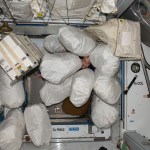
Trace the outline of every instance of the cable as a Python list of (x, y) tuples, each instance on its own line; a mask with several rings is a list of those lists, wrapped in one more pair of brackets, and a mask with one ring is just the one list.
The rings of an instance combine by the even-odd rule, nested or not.
[(15, 20), (10, 10), (10, 7), (12, 2), (13, 1), (9, 2), (9, 7), (8, 4), (5, 0), (2, 0), (2, 3), (4, 7), (4, 9), (7, 9), (6, 14), (5, 13), (3, 20), (2, 18), (1, 22), (4, 21), (4, 20), (8, 12), (10, 16), (9, 16), (14, 22), (16, 25), (16, 18)]
[(52, 7), (50, 13), (49, 11), (50, 14), (50, 18), (52, 15), (52, 11), (53, 11), (56, 0), (55, 0), (52, 5), (50, 4)]
[(68, 4), (68, 0), (66, 0), (66, 2), (67, 14), (68, 24), (69, 26), (69, 13)]
[(150, 27), (150, 25), (143, 17), (141, 13), (140, 5), (141, 1), (142, 0), (139, 0), (138, 3), (138, 11), (142, 20), (144, 21), (146, 25)]
[[(64, 18), (63, 20), (63, 18), (57, 10), (58, 9), (54, 8), (54, 7), (54, 3), (53, 6), (49, 1), (49, 3), (53, 10), (54, 9), (55, 9), (56, 13), (58, 14), (65, 23), (66, 24), (68, 23), (66, 22)], [(52, 11), (51, 10), (51, 12), (52, 12)], [(52, 18), (51, 17), (51, 19), (52, 19)]]
[[(8, 15), (9, 14), (9, 10), (7, 10), (5, 14), (4, 13), (4, 17), (1, 22), (4, 21), (4, 20), (7, 14)], [(12, 0), (9, 4), (8, 9), (11, 9), (10, 8), (10, 7), (12, 3)]]
[(52, 13), (56, 0), (53, 2), (53, 4), (50, 12), (50, 8), (49, 11), (49, 16), (47, 20), (47, 25), (50, 19), (52, 20)]

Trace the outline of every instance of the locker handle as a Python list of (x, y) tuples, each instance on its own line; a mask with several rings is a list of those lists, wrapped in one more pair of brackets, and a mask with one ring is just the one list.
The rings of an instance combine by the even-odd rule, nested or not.
[(135, 75), (134, 77), (124, 92), (124, 93), (126, 96), (128, 92), (133, 84), (137, 78), (139, 76)]

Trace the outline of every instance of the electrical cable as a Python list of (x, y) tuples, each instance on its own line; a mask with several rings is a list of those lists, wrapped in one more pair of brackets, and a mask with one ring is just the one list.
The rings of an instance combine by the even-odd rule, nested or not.
[(51, 12), (49, 8), (49, 16), (47, 20), (47, 23), (45, 24), (48, 24), (50, 19), (52, 20), (52, 13), (56, 0), (55, 0), (52, 6)]
[[(4, 17), (1, 22), (3, 22), (6, 16), (9, 12), (9, 11), (8, 9), (4, 15)], [(9, 10), (12, 3), (12, 0), (9, 4), (8, 8)]]
[(68, 24), (69, 26), (69, 13), (68, 4), (68, 0), (66, 0), (66, 2), (67, 14)]
[(47, 21), (47, 25), (50, 19), (53, 20), (52, 17), (52, 11), (53, 11), (56, 0), (55, 0), (52, 5), (51, 12), (49, 9), (49, 17)]
[[(55, 9), (56, 12), (65, 23), (66, 24), (68, 23), (64, 20), (66, 19), (63, 19), (63, 18), (57, 10), (56, 8), (54, 8), (54, 3), (53, 6), (49, 1), (49, 3), (54, 11), (54, 9)], [(55, 1), (56, 1), (57, 0), (55, 0)], [(51, 11), (52, 13), (52, 10)]]

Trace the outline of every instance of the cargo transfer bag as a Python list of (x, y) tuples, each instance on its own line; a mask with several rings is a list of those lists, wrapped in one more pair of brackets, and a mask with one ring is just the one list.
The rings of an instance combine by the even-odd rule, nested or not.
[(118, 57), (114, 56), (112, 51), (109, 47), (108, 45), (104, 44), (99, 44), (92, 52), (90, 55), (90, 60), (93, 66), (99, 71), (103, 74), (107, 76), (112, 76), (116, 74), (118, 72), (119, 68), (120, 62)]
[(119, 113), (117, 109), (113, 106), (109, 105), (105, 103), (95, 95), (93, 97), (91, 111), (91, 115), (93, 123), (99, 128), (108, 128), (112, 126), (114, 124), (115, 124), (119, 116)]
[(60, 41), (67, 50), (77, 55), (82, 56), (89, 56), (92, 51), (96, 46), (96, 41), (89, 36), (86, 32), (78, 28), (67, 26), (68, 27), (63, 27), (59, 29), (59, 39)]
[(40, 96), (42, 101), (46, 106), (50, 106), (54, 104), (60, 103), (61, 102), (70, 95), (70, 91), (71, 87), (72, 77), (67, 78), (63, 83), (57, 85), (55, 84), (49, 83), (51, 82), (46, 82), (45, 84), (40, 91)]
[(94, 74), (92, 70), (90, 69), (84, 69), (79, 71), (74, 75), (71, 88), (70, 96), (70, 100), (74, 106), (79, 107), (83, 106), (88, 100), (89, 99), (93, 88), (94, 80)]
[(58, 35), (51, 35), (47, 36), (44, 40), (44, 47), (48, 52), (53, 53), (65, 52), (66, 50), (63, 46), (59, 41), (58, 39)]
[(101, 40), (103, 42), (109, 45), (114, 54), (115, 55), (119, 57), (127, 57), (140, 59), (141, 57), (141, 43), (140, 26), (139, 22), (135, 22), (127, 20), (119, 19), (113, 19), (109, 20), (101, 25), (97, 25), (86, 28), (85, 31), (86, 31), (93, 35), (97, 38)]
[(24, 116), (22, 112), (18, 109), (13, 109), (15, 110), (10, 110), (6, 116), (5, 120), (0, 124), (0, 150), (19, 150), (21, 148), (23, 137), (25, 133), (25, 125)]
[(23, 82), (22, 81), (18, 81), (18, 82), (11, 86), (10, 83), (11, 83), (11, 79), (8, 76), (3, 70), (4, 69), (0, 68), (0, 98), (2, 105), (3, 105), (10, 108), (15, 108), (19, 107), (24, 103), (25, 99), (25, 94), (23, 86)]
[(115, 76), (111, 77), (108, 77), (103, 75), (96, 70), (95, 70), (94, 74), (95, 76), (94, 91), (98, 97), (104, 101), (105, 102), (112, 105), (117, 103), (119, 99), (121, 93), (121, 89), (120, 85), (119, 78)]
[(71, 76), (81, 68), (82, 62), (81, 64), (81, 60), (77, 55), (70, 53), (66, 53), (65, 51), (65, 53), (47, 54), (44, 57), (42, 62), (40, 66), (40, 69), (42, 77), (51, 83), (55, 84), (59, 84), (63, 82), (69, 77)]
[(49, 146), (49, 144), (51, 139), (52, 133), (52, 129), (51, 124), (48, 113), (47, 112), (46, 108), (43, 104), (39, 103), (41, 104), (36, 104), (26, 107), (24, 114), (25, 120), (27, 131), (34, 145), (39, 147), (43, 146), (44, 147)]

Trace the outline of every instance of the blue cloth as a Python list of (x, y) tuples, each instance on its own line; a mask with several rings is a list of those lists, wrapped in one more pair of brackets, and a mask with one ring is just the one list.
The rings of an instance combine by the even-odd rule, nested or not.
[(4, 115), (2, 111), (0, 114), (0, 124), (4, 119)]

